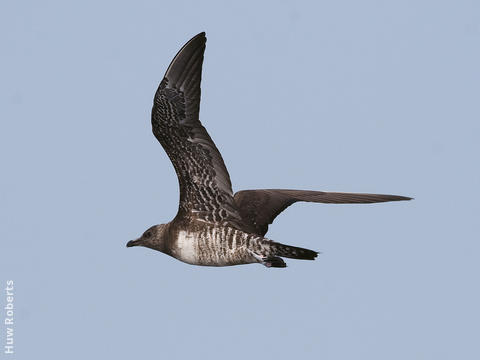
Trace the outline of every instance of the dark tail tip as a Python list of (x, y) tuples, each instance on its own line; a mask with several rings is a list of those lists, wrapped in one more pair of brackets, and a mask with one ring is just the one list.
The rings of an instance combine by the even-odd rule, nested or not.
[(312, 250), (306, 249), (301, 249), (303, 250), (301, 255), (302, 257), (297, 258), (300, 259), (309, 260), (313, 260), (318, 256), (318, 252)]

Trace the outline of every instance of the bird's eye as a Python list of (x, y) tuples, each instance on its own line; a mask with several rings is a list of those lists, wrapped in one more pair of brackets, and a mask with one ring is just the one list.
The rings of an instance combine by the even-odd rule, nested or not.
[(144, 233), (144, 237), (150, 237), (151, 235), (151, 231), (148, 231)]

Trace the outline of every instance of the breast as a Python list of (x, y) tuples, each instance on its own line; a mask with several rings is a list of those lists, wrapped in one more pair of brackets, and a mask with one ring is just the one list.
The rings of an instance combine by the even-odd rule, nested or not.
[(178, 234), (175, 248), (173, 252), (174, 256), (178, 259), (184, 262), (195, 265), (198, 264), (198, 237), (196, 233), (192, 233), (183, 230), (178, 232)]

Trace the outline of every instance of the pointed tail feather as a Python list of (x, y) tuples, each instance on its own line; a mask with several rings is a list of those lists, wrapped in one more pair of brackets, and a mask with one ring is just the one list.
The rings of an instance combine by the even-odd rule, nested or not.
[(279, 243), (274, 242), (270, 245), (274, 251), (275, 255), (277, 256), (296, 259), (307, 260), (313, 260), (318, 256), (318, 252), (311, 250), (303, 248), (286, 245)]

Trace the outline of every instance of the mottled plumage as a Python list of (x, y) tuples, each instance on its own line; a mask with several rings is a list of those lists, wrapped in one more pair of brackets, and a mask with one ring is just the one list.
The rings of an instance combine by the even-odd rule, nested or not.
[(178, 177), (180, 189), (180, 199), (178, 213), (171, 222), (150, 227), (139, 239), (128, 242), (127, 247), (140, 245), (163, 252), (189, 264), (211, 266), (224, 266), (254, 263), (261, 263), (269, 267), (286, 267), (282, 257), (313, 260), (317, 255), (315, 251), (282, 244), (264, 238), (268, 228), (278, 214), (293, 203), (299, 201), (326, 203), (371, 203), (411, 199), (407, 197), (392, 195), (341, 193), (314, 191), (269, 189), (240, 191), (233, 195), (230, 178), (220, 153), (199, 120), (200, 92), (201, 73), (206, 40), (205, 33), (200, 33), (183, 46), (171, 63), (155, 94), (152, 112), (152, 130), (171, 160)]

